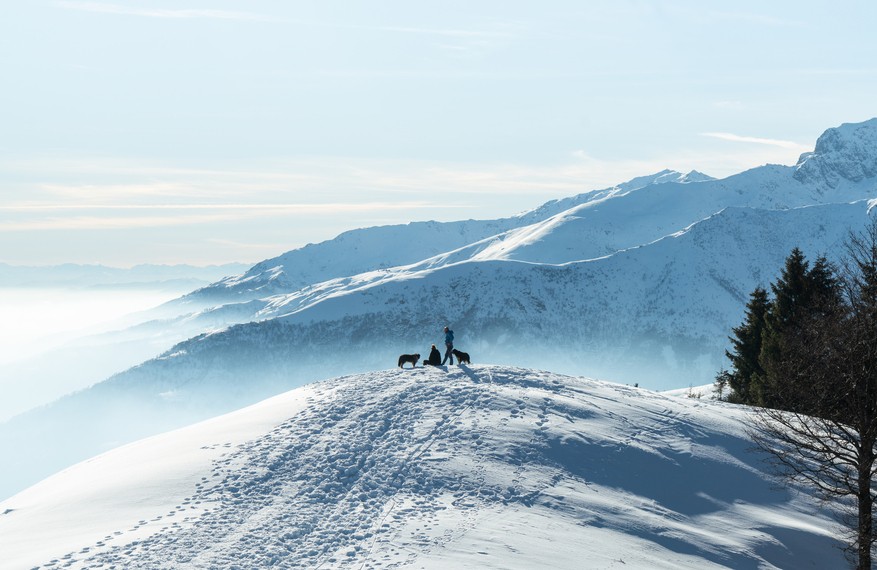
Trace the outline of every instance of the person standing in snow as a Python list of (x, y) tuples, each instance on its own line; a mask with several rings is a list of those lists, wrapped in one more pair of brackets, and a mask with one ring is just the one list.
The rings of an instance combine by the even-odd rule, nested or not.
[(454, 334), (452, 330), (450, 330), (448, 326), (444, 327), (446, 352), (442, 361), (443, 366), (447, 360), (451, 366), (454, 364), (452, 351), (453, 347)]

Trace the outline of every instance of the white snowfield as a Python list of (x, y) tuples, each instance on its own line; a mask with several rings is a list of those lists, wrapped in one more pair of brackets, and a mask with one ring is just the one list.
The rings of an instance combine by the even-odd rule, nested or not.
[(0, 504), (0, 565), (4, 568), (232, 569), (273, 568), (567, 568), (574, 569), (846, 568), (839, 546), (842, 531), (806, 492), (774, 486), (743, 432), (747, 409), (710, 401), (673, 397), (627, 386), (517, 368), (478, 365), (469, 367), (397, 369), (339, 378), (302, 387), (233, 413), (123, 447), (67, 469)]

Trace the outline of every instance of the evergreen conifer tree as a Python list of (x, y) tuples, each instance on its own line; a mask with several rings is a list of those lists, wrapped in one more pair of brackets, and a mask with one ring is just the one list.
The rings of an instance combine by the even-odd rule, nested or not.
[(806, 301), (810, 312), (822, 314), (833, 311), (838, 306), (843, 303), (841, 283), (834, 267), (825, 256), (819, 256), (807, 274), (807, 282), (809, 290)]
[(795, 324), (795, 320), (799, 316), (801, 308), (808, 304), (810, 290), (808, 277), (809, 264), (800, 249), (795, 247), (787, 258), (781, 274), (775, 283), (771, 284), (774, 300), (772, 310), (770, 314), (769, 323), (772, 330), (781, 331)]
[(732, 400), (739, 403), (751, 404), (755, 403), (752, 387), (753, 378), (764, 373), (759, 361), (766, 315), (770, 306), (767, 292), (764, 288), (758, 287), (750, 294), (750, 299), (746, 307), (745, 317), (743, 323), (732, 330), (733, 335), (730, 339), (732, 346), (732, 351), (726, 351), (726, 355), (730, 360), (732, 369), (729, 373), (725, 373), (727, 381), (733, 391)]
[(775, 372), (781, 366), (786, 343), (797, 334), (797, 328), (801, 326), (803, 309), (808, 303), (810, 291), (808, 280), (809, 265), (800, 249), (795, 247), (786, 259), (783, 270), (775, 283), (770, 284), (774, 299), (765, 316), (765, 327), (763, 331), (759, 363), (762, 370), (754, 376), (751, 383), (752, 403), (766, 407), (785, 407), (791, 404), (782, 402), (790, 395), (788, 391), (777, 385), (783, 379)]
[(759, 362), (761, 369), (755, 373), (749, 386), (753, 397), (748, 401), (758, 405), (800, 411), (801, 402), (807, 400), (805, 392), (812, 388), (806, 375), (793, 380), (787, 375), (780, 372), (786, 367), (783, 361), (795, 352), (792, 348), (805, 336), (810, 328), (817, 326), (820, 320), (837, 312), (843, 303), (841, 285), (834, 268), (825, 256), (819, 256), (811, 268), (800, 249), (794, 248), (787, 258), (783, 269), (776, 282), (770, 286), (775, 298), (765, 315), (765, 326), (762, 332), (762, 341)]
[[(854, 530), (849, 552), (859, 570), (872, 568), (872, 552), (876, 536), (873, 514), (875, 497), (873, 482), (877, 472), (877, 222), (875, 218), (863, 233), (851, 234), (840, 280), (827, 262), (814, 263), (810, 286), (816, 293), (810, 306), (812, 318), (806, 326), (786, 327), (780, 343), (783, 352), (766, 374), (775, 375), (774, 396), (786, 411), (762, 407), (755, 415), (756, 429), (750, 432), (759, 446), (770, 453), (782, 473), (793, 479), (811, 484), (827, 499), (852, 507), (847, 520)], [(818, 294), (819, 288), (827, 284), (832, 285)]]

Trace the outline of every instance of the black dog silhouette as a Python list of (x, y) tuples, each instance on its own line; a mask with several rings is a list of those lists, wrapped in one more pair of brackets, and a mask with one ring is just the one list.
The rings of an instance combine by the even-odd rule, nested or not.
[(459, 364), (471, 364), (470, 357), (468, 353), (460, 351), (456, 349), (452, 349), (452, 353), (457, 359)]
[(399, 356), (398, 363), (398, 367), (403, 368), (403, 363), (411, 363), (413, 369), (416, 365), (420, 358), (420, 354), (403, 354)]

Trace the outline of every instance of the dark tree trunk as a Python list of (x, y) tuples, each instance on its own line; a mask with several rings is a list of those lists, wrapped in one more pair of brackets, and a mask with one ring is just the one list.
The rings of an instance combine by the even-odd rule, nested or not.
[(863, 447), (858, 476), (858, 521), (857, 544), (857, 570), (871, 570), (871, 548), (873, 537), (873, 521), (872, 517), (873, 501), (871, 493), (871, 475), (873, 460), (873, 447), (870, 445)]

